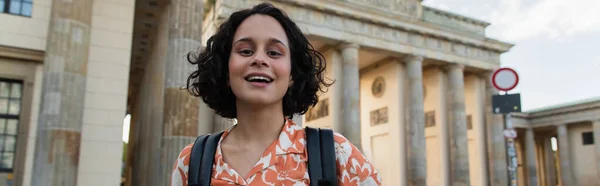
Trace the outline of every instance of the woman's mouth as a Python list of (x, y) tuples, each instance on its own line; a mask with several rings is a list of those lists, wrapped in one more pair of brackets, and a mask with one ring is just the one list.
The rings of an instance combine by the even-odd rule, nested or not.
[(267, 76), (263, 75), (250, 75), (246, 77), (245, 80), (251, 84), (251, 85), (259, 87), (264, 87), (268, 86), (272, 81), (273, 83), (273, 79)]

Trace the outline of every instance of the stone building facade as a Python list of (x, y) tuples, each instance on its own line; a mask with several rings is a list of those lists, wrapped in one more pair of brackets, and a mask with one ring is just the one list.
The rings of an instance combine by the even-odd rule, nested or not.
[[(118, 185), (125, 179), (124, 185), (168, 185), (170, 171), (178, 152), (198, 135), (222, 130), (230, 126), (234, 121), (221, 118), (200, 101), (179, 90), (191, 68), (184, 57), (187, 52), (200, 50), (219, 24), (235, 10), (250, 7), (263, 1), (255, 0), (24, 0), (20, 1), (0, 1), (0, 125), (2, 135), (0, 185), (54, 185)], [(327, 74), (337, 82), (322, 96), (318, 105), (295, 120), (302, 125), (332, 128), (348, 137), (381, 171), (385, 185), (479, 185), (507, 185), (505, 144), (501, 117), (491, 113), (491, 95), (495, 93), (488, 80), (491, 71), (500, 66), (500, 56), (514, 45), (485, 37), (485, 29), (489, 23), (424, 6), (420, 0), (333, 0), (315, 1), (293, 0), (270, 0), (273, 4), (283, 9), (299, 25), (314, 47), (325, 55), (328, 65)], [(540, 123), (537, 114), (553, 116), (552, 111), (519, 115), (516, 120), (521, 122), (526, 134), (537, 134), (544, 129), (528, 129)], [(131, 115), (129, 142), (124, 149), (121, 140), (123, 117)], [(563, 181), (580, 180), (579, 173), (569, 161), (561, 161), (560, 167), (571, 167), (572, 175), (560, 174)], [(556, 171), (548, 176), (537, 169), (526, 171), (537, 180), (556, 177)], [(556, 127), (559, 135), (577, 136), (578, 128)], [(543, 156), (531, 157), (528, 148), (526, 162)], [(529, 137), (523, 147), (532, 145)], [(563, 155), (573, 160), (575, 154)], [(559, 140), (563, 145), (571, 143)]]

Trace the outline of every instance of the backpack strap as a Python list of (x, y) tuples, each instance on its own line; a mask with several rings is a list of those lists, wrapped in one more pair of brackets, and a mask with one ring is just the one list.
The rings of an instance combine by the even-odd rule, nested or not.
[(207, 138), (211, 135), (210, 134), (208, 134), (204, 135), (198, 136), (194, 143), (191, 150), (190, 157), (188, 173), (188, 183), (190, 186), (194, 184), (198, 184), (199, 183), (200, 167), (203, 154), (203, 150), (205, 146)]
[(320, 134), (319, 129), (308, 127), (305, 128), (306, 139), (306, 143), (308, 154), (308, 169), (311, 186), (318, 186), (319, 181), (322, 180), (322, 170), (320, 142)]
[(323, 179), (328, 181), (329, 183), (325, 185), (336, 186), (337, 184), (337, 172), (336, 168), (337, 166), (335, 149), (334, 132), (329, 129), (320, 129), (321, 145), (321, 158), (322, 163)]
[(308, 159), (308, 169), (309, 175), (311, 182), (311, 186), (337, 186), (337, 179), (336, 162), (334, 142), (333, 135), (333, 131), (329, 129), (320, 129), (316, 128), (306, 127), (305, 130), (307, 143)]
[(198, 137), (192, 148), (190, 156), (190, 161), (188, 173), (188, 186), (206, 186), (210, 185), (212, 172), (212, 168), (214, 161), (214, 155), (215, 155), (219, 140), (224, 132), (219, 133), (214, 135), (206, 134)]

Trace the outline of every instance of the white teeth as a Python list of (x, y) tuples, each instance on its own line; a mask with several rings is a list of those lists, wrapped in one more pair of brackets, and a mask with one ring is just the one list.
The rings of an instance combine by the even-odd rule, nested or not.
[(264, 80), (268, 82), (271, 82), (271, 79), (263, 76), (251, 76), (246, 79), (250, 81), (255, 80)]

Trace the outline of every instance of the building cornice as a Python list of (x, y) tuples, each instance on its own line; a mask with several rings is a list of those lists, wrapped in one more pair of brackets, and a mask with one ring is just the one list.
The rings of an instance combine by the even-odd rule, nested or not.
[(333, 1), (314, 1), (292, 0), (273, 0), (273, 1), (306, 8), (319, 11), (325, 13), (336, 15), (346, 18), (353, 19), (395, 29), (406, 31), (448, 40), (476, 47), (483, 48), (497, 52), (502, 53), (509, 51), (514, 45), (509, 43), (501, 42), (493, 39), (487, 38), (474, 34), (468, 34), (461, 32), (453, 32), (446, 29), (442, 26), (422, 21), (419, 17), (402, 16), (385, 14), (381, 13), (360, 11), (355, 7), (348, 6), (348, 3)]
[(43, 51), (42, 51), (20, 48), (5, 46), (0, 45), (0, 57), (14, 59), (20, 60), (29, 61), (40, 63), (43, 63), (44, 59), (44, 55), (45, 55)]

